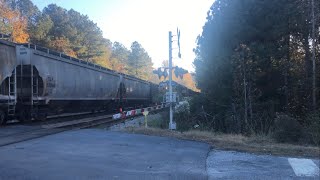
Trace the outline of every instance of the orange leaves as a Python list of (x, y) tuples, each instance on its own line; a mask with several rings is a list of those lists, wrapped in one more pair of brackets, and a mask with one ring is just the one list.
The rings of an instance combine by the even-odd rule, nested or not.
[(19, 12), (14, 10), (11, 10), (7, 5), (4, 0), (0, 0), (0, 32), (7, 34), (11, 34), (14, 42), (23, 43), (27, 42), (29, 38), (29, 34), (27, 32), (27, 19), (21, 16)]
[[(174, 71), (173, 69), (172, 72), (172, 80), (180, 84), (185, 86), (194, 91), (199, 92), (201, 91), (196, 87), (196, 83), (194, 79), (194, 78), (191, 73), (187, 73), (183, 75), (183, 79), (181, 79), (175, 76)], [(160, 81), (164, 81), (169, 80), (169, 77), (164, 78), (163, 75), (160, 80)]]
[(7, 5), (4, 0), (0, 0), (0, 13), (1, 21), (3, 21), (4, 22), (9, 20), (10, 19), (15, 19), (13, 18), (17, 17), (17, 13), (16, 11), (12, 11)]
[(194, 79), (190, 73), (188, 73), (184, 75), (183, 78), (183, 84), (187, 87), (195, 91), (199, 92), (199, 89), (197, 89), (196, 84)]
[(183, 75), (183, 79), (177, 78), (174, 74), (173, 72), (173, 80), (189, 88), (190, 89), (195, 90), (193, 91), (199, 92), (199, 89), (197, 89), (196, 84), (194, 80), (194, 79), (190, 73), (187, 73)]
[(58, 37), (60, 38), (55, 38), (55, 39), (50, 41), (49, 43), (49, 47), (54, 49), (60, 52), (62, 52), (72, 57), (77, 57), (75, 52), (72, 50), (70, 42), (67, 38), (63, 37)]
[(24, 43), (28, 41), (29, 37), (29, 35), (26, 31), (27, 27), (27, 21), (24, 17), (23, 19), (21, 16), (19, 21), (15, 21), (12, 23), (13, 29), (12, 35), (13, 37), (13, 41), (20, 43)]

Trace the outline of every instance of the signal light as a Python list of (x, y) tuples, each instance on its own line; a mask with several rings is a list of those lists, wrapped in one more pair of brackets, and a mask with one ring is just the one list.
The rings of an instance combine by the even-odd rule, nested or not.
[[(188, 73), (188, 71), (184, 69), (177, 66), (175, 67), (173, 67), (175, 76), (178, 78), (179, 78), (183, 79), (183, 75), (187, 73)], [(158, 75), (158, 76), (160, 80), (163, 75), (165, 79), (167, 78), (169, 74), (168, 73), (166, 68), (165, 67), (163, 72), (161, 69), (161, 68), (156, 69), (158, 70), (153, 70), (153, 73)]]
[(188, 73), (188, 71), (182, 68), (176, 66), (175, 69), (175, 71), (174, 72), (176, 77), (179, 78), (179, 76), (182, 80), (183, 79), (183, 75), (187, 73)]
[(165, 79), (168, 77), (168, 72), (165, 70), (164, 69), (163, 75)]
[(158, 75), (159, 79), (160, 79), (163, 74), (161, 70), (161, 68), (156, 69), (158, 70), (153, 70), (153, 73)]

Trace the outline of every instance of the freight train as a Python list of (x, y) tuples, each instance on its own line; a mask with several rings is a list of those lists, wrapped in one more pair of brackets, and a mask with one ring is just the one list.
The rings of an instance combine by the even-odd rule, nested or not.
[(74, 58), (48, 49), (29, 44), (16, 44), (11, 42), (0, 40), (0, 123), (3, 124), (10, 118), (17, 118), (21, 121), (26, 121), (32, 119), (44, 119), (49, 113), (57, 113), (107, 109), (113, 109), (115, 105), (138, 106), (146, 105), (151, 103), (152, 91), (157, 89), (157, 85), (151, 83), (134, 77), (113, 71), (92, 63)]
[(58, 52), (31, 44), (18, 44), (3, 40), (0, 40), (0, 124), (5, 124), (7, 120), (15, 118), (22, 122), (34, 119), (44, 120), (49, 115), (70, 112), (78, 112), (102, 110), (111, 110), (123, 106), (130, 107), (145, 106), (152, 103), (153, 96), (158, 93), (158, 85), (121, 73), (108, 69), (92, 63), (74, 58)]

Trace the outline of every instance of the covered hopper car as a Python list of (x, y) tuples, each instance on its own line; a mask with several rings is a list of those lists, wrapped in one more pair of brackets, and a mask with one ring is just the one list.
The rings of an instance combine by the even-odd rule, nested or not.
[(29, 44), (15, 44), (4, 40), (0, 40), (0, 123), (3, 124), (10, 118), (16, 118), (21, 121), (31, 120), (32, 118), (39, 119), (43, 119), (48, 115), (54, 113), (70, 112), (107, 109), (111, 109), (120, 106), (138, 106), (150, 104), (152, 100), (152, 93), (156, 93), (155, 84), (130, 76), (107, 69), (98, 65), (81, 60), (44, 48)]

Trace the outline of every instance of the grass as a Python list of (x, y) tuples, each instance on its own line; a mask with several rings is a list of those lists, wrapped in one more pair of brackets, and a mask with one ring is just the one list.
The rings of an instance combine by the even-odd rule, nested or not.
[(232, 150), (236, 151), (253, 153), (258, 154), (266, 154), (284, 156), (295, 156), (299, 157), (320, 158), (320, 148), (315, 146), (307, 146), (278, 143), (274, 142), (270, 137), (266, 136), (259, 136), (247, 137), (242, 135), (232, 134), (219, 134), (206, 131), (199, 131), (195, 130), (184, 132), (172, 131), (164, 129), (154, 128), (138, 128), (130, 127), (123, 130), (130, 133), (134, 133), (159, 136), (172, 137), (185, 140), (191, 140), (198, 141), (210, 144), (213, 148), (217, 149), (226, 150)]

